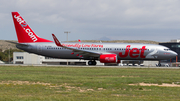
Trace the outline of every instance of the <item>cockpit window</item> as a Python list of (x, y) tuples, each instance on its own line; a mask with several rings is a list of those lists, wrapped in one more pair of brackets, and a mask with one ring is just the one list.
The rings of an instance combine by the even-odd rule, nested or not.
[(164, 49), (165, 51), (169, 51), (171, 49)]

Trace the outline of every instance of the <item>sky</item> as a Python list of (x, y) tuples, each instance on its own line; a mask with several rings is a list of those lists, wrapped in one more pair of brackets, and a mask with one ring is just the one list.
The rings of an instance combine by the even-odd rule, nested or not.
[(180, 39), (180, 0), (0, 0), (0, 40), (17, 40), (16, 34), (12, 17), (11, 12), (15, 11), (20, 13), (20, 14), (37, 35), (41, 37), (46, 39), (53, 40), (51, 34), (53, 33), (57, 36), (60, 41), (66, 41), (68, 35), (63, 32), (65, 31), (69, 31), (68, 40), (79, 40), (77, 39), (86, 40), (123, 40), (149, 40), (161, 42), (167, 42), (173, 39)]

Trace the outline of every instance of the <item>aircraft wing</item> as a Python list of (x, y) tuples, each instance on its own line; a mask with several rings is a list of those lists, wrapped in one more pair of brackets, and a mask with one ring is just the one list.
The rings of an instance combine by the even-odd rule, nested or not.
[(70, 47), (64, 46), (61, 44), (54, 34), (52, 34), (54, 41), (55, 42), (57, 46), (65, 48), (73, 51), (74, 52), (78, 52), (76, 53), (80, 54), (84, 56), (89, 56), (98, 57), (102, 54), (110, 54), (108, 53), (97, 52), (93, 51), (83, 50)]

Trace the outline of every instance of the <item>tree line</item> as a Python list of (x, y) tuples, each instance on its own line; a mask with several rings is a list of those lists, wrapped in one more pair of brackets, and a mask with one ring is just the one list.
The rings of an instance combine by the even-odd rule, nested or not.
[(0, 60), (4, 62), (10, 62), (8, 61), (12, 62), (13, 60), (13, 52), (23, 52), (23, 50), (15, 49), (8, 49), (4, 51), (3, 52), (1, 48), (0, 51)]

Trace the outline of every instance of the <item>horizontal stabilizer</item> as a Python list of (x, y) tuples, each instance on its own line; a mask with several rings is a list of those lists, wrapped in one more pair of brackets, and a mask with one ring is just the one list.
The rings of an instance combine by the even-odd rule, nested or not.
[(11, 41), (6, 41), (6, 42), (18, 45), (25, 46), (29, 46), (27, 44), (19, 43)]

